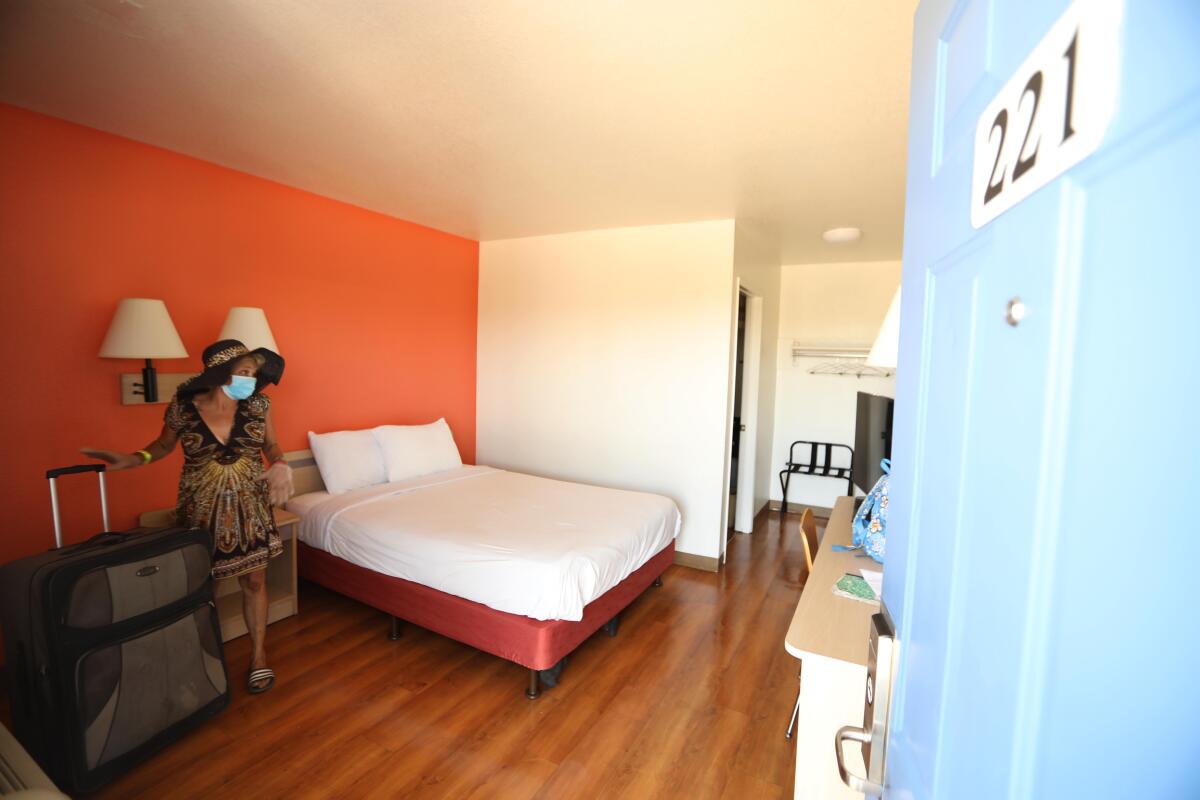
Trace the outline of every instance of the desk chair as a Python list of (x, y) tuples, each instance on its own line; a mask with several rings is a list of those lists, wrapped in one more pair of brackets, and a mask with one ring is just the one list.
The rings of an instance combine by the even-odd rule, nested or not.
[[(811, 508), (805, 508), (800, 521), (800, 526), (806, 571), (805, 583), (812, 573), (813, 563), (818, 540), (816, 523)], [(798, 717), (800, 695), (799, 689), (793, 711), (784, 737), (789, 739), (793, 736), (794, 727)], [(802, 676), (798, 673), (798, 679)], [(800, 590), (804, 592), (804, 587)]]

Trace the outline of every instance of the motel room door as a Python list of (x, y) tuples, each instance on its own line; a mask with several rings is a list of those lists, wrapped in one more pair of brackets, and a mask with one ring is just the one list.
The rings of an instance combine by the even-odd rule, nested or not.
[(924, 0), (915, 17), (903, 274), (902, 319), (884, 599), (898, 630), (884, 793), (887, 798), (1200, 798), (1200, 674), (1196, 586), (1200, 585), (1200, 434), (1200, 3), (1195, 0)]

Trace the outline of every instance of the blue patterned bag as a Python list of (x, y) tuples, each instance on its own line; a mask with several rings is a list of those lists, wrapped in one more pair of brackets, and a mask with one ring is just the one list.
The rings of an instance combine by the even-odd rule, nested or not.
[(885, 551), (890, 462), (887, 458), (881, 461), (883, 474), (869, 492), (857, 512), (852, 523), (852, 547), (834, 547), (839, 550), (861, 550), (878, 563), (883, 563)]

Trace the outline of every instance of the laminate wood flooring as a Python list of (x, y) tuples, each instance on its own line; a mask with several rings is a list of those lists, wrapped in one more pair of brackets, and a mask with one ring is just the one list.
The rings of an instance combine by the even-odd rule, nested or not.
[(266, 695), (249, 695), (244, 687), (249, 643), (245, 636), (226, 645), (234, 699), (222, 715), (110, 785), (98, 796), (108, 798), (658, 798), (790, 798), (794, 768), (793, 744), (782, 736), (796, 695), (798, 662), (784, 652), (783, 639), (805, 578), (797, 515), (761, 514), (752, 535), (738, 535), (730, 542), (727, 567), (715, 574), (673, 565), (664, 576), (664, 587), (650, 589), (623, 613), (616, 638), (598, 632), (570, 657), (560, 684), (532, 702), (523, 695), (527, 672), (521, 667), (407, 624), (399, 641), (389, 641), (387, 616), (309, 583), (301, 585), (301, 614), (268, 628), (268, 656), (279, 680)]

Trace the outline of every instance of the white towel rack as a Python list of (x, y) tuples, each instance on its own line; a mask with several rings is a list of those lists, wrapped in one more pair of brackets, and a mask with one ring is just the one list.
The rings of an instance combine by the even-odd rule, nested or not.
[(798, 358), (816, 358), (829, 359), (809, 369), (809, 374), (824, 375), (852, 375), (856, 377), (892, 377), (895, 373), (894, 369), (866, 365), (865, 361), (869, 354), (869, 348), (853, 348), (807, 347), (798, 342), (793, 342), (792, 351), (793, 365)]
[(809, 370), (809, 374), (820, 375), (852, 375), (859, 378), (864, 377), (878, 377), (885, 378), (894, 376), (894, 370), (865, 364), (863, 360), (839, 359), (820, 364)]

